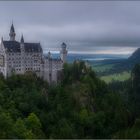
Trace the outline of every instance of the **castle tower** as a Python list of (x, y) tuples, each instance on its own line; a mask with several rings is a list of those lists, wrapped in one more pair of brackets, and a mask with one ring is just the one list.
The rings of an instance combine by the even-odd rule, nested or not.
[(67, 50), (66, 47), (67, 47), (65, 43), (63, 42), (61, 46), (60, 56), (62, 61), (63, 61), (64, 64), (66, 61), (67, 54)]
[(51, 59), (51, 54), (49, 50), (48, 55), (48, 59)]
[(24, 52), (24, 39), (22, 34), (21, 38), (20, 45), (21, 52)]
[(15, 41), (15, 37), (16, 35), (15, 30), (13, 24), (14, 23), (12, 23), (9, 35), (10, 37), (10, 41)]
[(23, 35), (22, 33), (21, 39), (21, 43), (25, 44), (24, 43), (24, 40)]
[(52, 63), (51, 54), (49, 50), (48, 54), (49, 66), (49, 83), (53, 82), (52, 81)]
[(21, 56), (22, 60), (21, 58), (21, 73), (24, 73), (25, 71), (25, 66), (23, 65), (25, 65), (24, 61), (24, 57), (25, 53), (23, 52), (25, 52), (24, 47), (24, 39), (22, 34), (20, 44)]

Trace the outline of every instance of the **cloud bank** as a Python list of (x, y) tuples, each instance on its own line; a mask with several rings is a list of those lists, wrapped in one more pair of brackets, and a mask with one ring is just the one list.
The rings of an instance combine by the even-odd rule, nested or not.
[(138, 1), (101, 1), (100, 2), (94, 1), (51, 1), (29, 1), (22, 1), (8, 2), (0, 1), (0, 15), (1, 19), (0, 26), (0, 36), (4, 36), (4, 39), (8, 39), (9, 29), (13, 19), (17, 36), (15, 37), (19, 40), (23, 32), (25, 41), (29, 42), (32, 41), (37, 42), (41, 42), (43, 49), (46, 51), (51, 50), (49, 51), (59, 50), (61, 42), (67, 42), (69, 51), (73, 52), (106, 53), (117, 53), (114, 50), (114, 46), (119, 54), (123, 52), (125, 54), (132, 53), (136, 48), (140, 46), (140, 2)]

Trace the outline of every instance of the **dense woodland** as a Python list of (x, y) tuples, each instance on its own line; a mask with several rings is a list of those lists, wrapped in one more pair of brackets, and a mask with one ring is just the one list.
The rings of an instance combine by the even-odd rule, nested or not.
[(61, 82), (57, 85), (50, 85), (45, 81), (39, 78), (33, 73), (28, 73), (24, 75), (13, 75), (5, 80), (1, 74), (0, 79), (0, 138), (62, 138), (124, 138), (140, 138), (140, 65), (138, 64), (133, 68), (132, 73), (131, 79), (127, 81), (123, 82), (113, 82), (108, 85), (104, 82), (99, 79), (91, 68), (86, 66), (83, 62), (75, 62), (72, 64), (64, 64), (63, 78)]

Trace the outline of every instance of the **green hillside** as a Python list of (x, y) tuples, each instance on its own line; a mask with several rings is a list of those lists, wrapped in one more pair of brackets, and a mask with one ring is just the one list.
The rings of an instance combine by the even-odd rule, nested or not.
[(104, 138), (140, 138), (139, 128), (140, 108), (139, 86), (140, 78), (139, 80), (140, 69), (140, 65), (136, 66), (133, 70), (133, 82), (135, 86), (132, 86), (132, 82), (120, 83), (116, 83), (108, 86), (104, 81), (100, 80), (91, 67), (87, 67), (83, 62), (75, 62), (72, 64), (65, 64), (63, 73), (61, 81), (58, 85), (48, 85), (48, 83), (39, 78), (33, 73), (28, 73), (24, 75), (13, 75), (5, 80), (2, 75), (0, 78), (0, 139), (7, 139), (9, 138), (14, 139), (47, 139), (66, 139), (64, 138), (78, 139), (85, 138), (83, 139)]
[(113, 81), (124, 81), (129, 79), (131, 74), (130, 74), (132, 69), (135, 65), (140, 63), (140, 48), (138, 48), (128, 59), (124, 59), (108, 60), (101, 60), (90, 62), (89, 62), (93, 69), (99, 77), (107, 83), (109, 83)]
[(127, 72), (125, 71), (121, 73), (116, 73), (104, 76), (101, 76), (101, 79), (107, 83), (109, 83), (115, 81), (124, 81), (129, 79), (131, 74), (129, 73), (131, 72)]

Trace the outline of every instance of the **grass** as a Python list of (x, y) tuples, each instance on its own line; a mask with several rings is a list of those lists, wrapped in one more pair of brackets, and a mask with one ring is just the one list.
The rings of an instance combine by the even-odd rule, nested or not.
[[(111, 83), (113, 81), (124, 81), (129, 79), (130, 77), (130, 72), (124, 71), (120, 73), (117, 73), (109, 74), (105, 76), (101, 76), (100, 78), (107, 83)], [(95, 72), (104, 72), (112, 69), (115, 64), (110, 63), (106, 64), (108, 63), (98, 62), (97, 63), (93, 63), (92, 66), (92, 67)]]
[(105, 81), (107, 83), (109, 83), (113, 81), (124, 81), (129, 79), (130, 77), (130, 72), (125, 72), (127, 71), (120, 73), (115, 74), (117, 73), (105, 76), (102, 76), (101, 79)]

